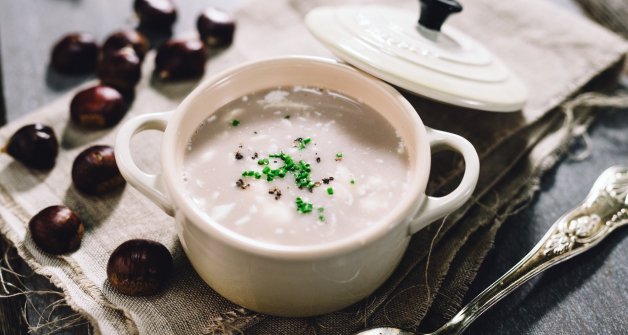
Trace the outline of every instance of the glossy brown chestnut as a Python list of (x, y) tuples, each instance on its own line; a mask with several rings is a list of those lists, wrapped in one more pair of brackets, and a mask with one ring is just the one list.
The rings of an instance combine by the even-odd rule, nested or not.
[(215, 8), (210, 7), (203, 11), (199, 16), (197, 20), (197, 29), (202, 41), (206, 43), (208, 47), (224, 47), (228, 46), (232, 43), (236, 25), (233, 16), (228, 13)]
[(93, 195), (102, 195), (120, 187), (126, 183), (121, 175), (117, 166), (114, 154), (114, 148), (104, 145), (97, 145), (89, 148), (80, 153), (75, 159), (72, 168), (72, 178), (75, 188), (84, 194)]
[(65, 206), (60, 205), (47, 207), (31, 218), (29, 222), (29, 229), (33, 240), (38, 247), (45, 252), (57, 255), (74, 251), (79, 248), (82, 238), (84, 230), (83, 224), (77, 215), (69, 208)]
[(104, 85), (98, 85), (78, 92), (72, 100), (70, 106), (70, 110), (71, 120), (76, 124), (86, 128), (99, 129), (107, 128), (115, 125), (120, 121), (127, 111), (127, 106), (121, 93), (117, 90), (111, 87)]
[(149, 29), (159, 31), (170, 31), (177, 18), (177, 11), (174, 3), (170, 0), (134, 0), (134, 10), (140, 21), (140, 25)]
[(58, 142), (53, 129), (43, 124), (31, 124), (21, 128), (12, 135), (6, 145), (1, 151), (5, 152), (28, 167), (45, 170), (50, 169), (54, 166), (58, 152)]
[(124, 92), (133, 90), (135, 86), (139, 81), (141, 76), (141, 63), (140, 59), (132, 47), (125, 47), (125, 48), (103, 56), (98, 64), (97, 75), (103, 84), (113, 87)]
[(149, 43), (146, 37), (134, 30), (125, 30), (114, 33), (107, 38), (102, 47), (102, 51), (103, 57), (110, 55), (128, 46), (132, 47), (141, 61), (142, 61), (149, 49)]
[(51, 55), (51, 66), (60, 73), (69, 74), (81, 74), (91, 72), (95, 69), (98, 61), (99, 47), (95, 39), (92, 35), (85, 33), (73, 33), (65, 36), (54, 45)]
[(166, 247), (160, 243), (155, 241), (143, 239), (133, 239), (123, 243), (114, 250), (109, 259), (107, 266), (107, 276), (111, 286), (121, 293), (133, 296), (138, 296), (154, 294), (162, 287), (167, 280), (172, 270), (172, 256)]
[(196, 78), (202, 76), (205, 70), (205, 65), (208, 55), (208, 49), (200, 40), (169, 40), (159, 48), (155, 61), (155, 72), (159, 78), (166, 80), (182, 80)]

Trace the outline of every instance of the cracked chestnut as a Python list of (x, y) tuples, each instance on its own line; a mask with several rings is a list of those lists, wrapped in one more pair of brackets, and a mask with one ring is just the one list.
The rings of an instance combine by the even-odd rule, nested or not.
[(172, 270), (172, 256), (166, 247), (160, 243), (155, 241), (143, 239), (133, 239), (123, 243), (115, 249), (111, 255), (107, 264), (107, 276), (111, 286), (121, 293), (133, 296), (142, 296), (156, 293), (165, 284)]
[(73, 182), (76, 189), (85, 194), (92, 195), (103, 195), (124, 185), (125, 181), (119, 171), (116, 162), (113, 148), (105, 145), (97, 145), (86, 149), (76, 157), (73, 164), (71, 173)]
[(141, 62), (142, 61), (149, 49), (149, 43), (146, 37), (134, 30), (125, 30), (123, 31), (119, 31), (109, 36), (105, 41), (102, 47), (102, 53), (104, 56), (112, 54), (124, 48), (129, 46), (133, 48)]
[(78, 92), (72, 100), (70, 106), (70, 114), (72, 122), (85, 128), (100, 129), (107, 128), (115, 125), (120, 121), (127, 111), (127, 106), (121, 93), (117, 90), (111, 87), (104, 85), (98, 85)]
[(126, 47), (110, 54), (104, 54), (98, 65), (97, 71), (97, 75), (103, 84), (113, 87), (123, 92), (133, 91), (135, 86), (139, 81), (141, 77), (141, 63), (140, 59), (132, 47)]
[(170, 0), (134, 0), (134, 10), (139, 19), (141, 26), (157, 31), (170, 31), (177, 18), (177, 11), (174, 3)]
[(58, 152), (58, 142), (53, 129), (48, 126), (41, 124), (30, 124), (22, 127), (12, 135), (5, 146), (1, 151), (5, 152), (18, 161), (29, 167), (37, 169), (46, 170), (50, 169), (54, 166)]
[(99, 47), (95, 39), (92, 35), (85, 33), (73, 33), (65, 36), (54, 45), (51, 55), (51, 66), (60, 73), (69, 74), (82, 74), (94, 71), (98, 61)]
[(210, 7), (203, 11), (199, 16), (196, 23), (198, 31), (202, 41), (206, 43), (210, 48), (215, 47), (224, 47), (228, 46), (232, 43), (235, 30), (235, 21), (232, 15), (216, 8)]
[(29, 222), (29, 230), (33, 240), (38, 247), (45, 252), (57, 255), (63, 254), (77, 250), (80, 245), (84, 231), (83, 224), (77, 215), (69, 208), (65, 206), (60, 205), (56, 206), (51, 206), (44, 209), (31, 218)]
[(208, 55), (208, 49), (200, 40), (169, 40), (161, 46), (158, 50), (155, 61), (155, 73), (160, 79), (167, 80), (181, 80), (198, 78), (202, 76), (205, 70), (205, 65)]

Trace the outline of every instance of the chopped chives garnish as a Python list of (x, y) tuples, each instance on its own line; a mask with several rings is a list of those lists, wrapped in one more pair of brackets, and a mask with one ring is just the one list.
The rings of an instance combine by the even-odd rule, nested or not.
[(317, 209), (318, 213), (319, 213), (318, 217), (319, 221), (323, 222), (325, 221), (325, 217), (323, 213), (324, 212), (324, 208), (319, 206)]
[(303, 199), (299, 197), (297, 197), (295, 201), (297, 211), (304, 214), (312, 212), (313, 206), (312, 204), (307, 202), (303, 201)]
[[(291, 174), (294, 178), (295, 183), (300, 189), (305, 188), (311, 191), (315, 188), (323, 184), (328, 184), (334, 177), (324, 178), (322, 182), (319, 181), (315, 182), (311, 180), (311, 164), (302, 160), (296, 161), (288, 154), (282, 152), (270, 154), (265, 158), (261, 158), (257, 160), (257, 164), (263, 169), (261, 171), (247, 170), (242, 172), (242, 177), (253, 177), (256, 179), (265, 179), (270, 182), (277, 178), (284, 178), (287, 174)], [(314, 207), (312, 203), (304, 201), (301, 197), (297, 197), (295, 201), (297, 212), (304, 214), (312, 212)], [(299, 142), (299, 148), (304, 149), (306, 145), (312, 142), (312, 138), (299, 138), (294, 142)], [(317, 207), (318, 219), (322, 222), (326, 221), (323, 207)], [(271, 168), (270, 163), (271, 158), (276, 165), (280, 159), (284, 164), (275, 169)], [(326, 188), (327, 194), (333, 195), (335, 190), (331, 187)], [(342, 159), (343, 154), (339, 152), (335, 154), (337, 161)], [(237, 120), (233, 120), (232, 125), (237, 126), (240, 122)], [(253, 159), (259, 158), (256, 153)], [(351, 184), (356, 183), (352, 178)]]
[(299, 150), (302, 150), (306, 148), (306, 145), (310, 143), (311, 142), (311, 138), (307, 137), (309, 138), (300, 138), (296, 139), (299, 145)]
[(355, 180), (352, 179), (350, 182), (351, 184), (355, 184)]
[(233, 121), (232, 119), (231, 125), (234, 127), (239, 125), (240, 123), (240, 121), (236, 119), (234, 119)]

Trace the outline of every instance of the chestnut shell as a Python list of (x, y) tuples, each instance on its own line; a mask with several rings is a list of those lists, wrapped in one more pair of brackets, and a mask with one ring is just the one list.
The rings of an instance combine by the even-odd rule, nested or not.
[(232, 15), (216, 8), (210, 7), (203, 11), (199, 16), (197, 20), (196, 26), (202, 41), (209, 47), (225, 47), (232, 44), (234, 34), (236, 26), (235, 21)]
[(135, 86), (139, 81), (141, 77), (141, 63), (140, 59), (132, 47), (125, 47), (125, 48), (103, 56), (98, 64), (97, 75), (103, 84), (113, 87), (123, 92), (133, 91)]
[(158, 50), (155, 61), (155, 72), (159, 78), (166, 80), (179, 80), (192, 79), (200, 77), (204, 74), (206, 61), (208, 56), (208, 49), (200, 40), (169, 40), (161, 46)]
[(103, 57), (105, 57), (129, 46), (133, 48), (141, 62), (142, 61), (149, 49), (149, 43), (146, 37), (140, 33), (134, 30), (122, 30), (124, 31), (119, 31), (112, 34), (107, 38), (102, 47), (102, 51)]
[(127, 110), (127, 106), (121, 93), (117, 90), (111, 87), (104, 85), (98, 85), (78, 92), (72, 100), (70, 106), (70, 112), (71, 120), (76, 124), (88, 128), (98, 129), (107, 128), (116, 125), (124, 116)]
[(41, 124), (30, 124), (22, 127), (12, 135), (2, 151), (4, 151), (18, 161), (29, 167), (37, 169), (46, 170), (50, 169), (54, 166), (58, 152), (58, 142), (53, 129), (48, 126)]
[(69, 74), (80, 74), (92, 72), (96, 67), (98, 61), (99, 47), (95, 39), (92, 35), (85, 33), (71, 33), (60, 39), (53, 47), (51, 55), (51, 66), (60, 73)]
[(80, 192), (90, 195), (102, 195), (120, 187), (126, 183), (119, 171), (116, 162), (113, 148), (105, 145), (97, 145), (88, 148), (79, 154), (74, 161), (71, 174), (74, 185)]
[(121, 293), (133, 296), (140, 296), (154, 294), (165, 284), (172, 270), (172, 256), (166, 247), (160, 243), (155, 241), (143, 239), (133, 239), (123, 243), (115, 249), (111, 255), (107, 264), (107, 276), (111, 286)]
[(174, 3), (170, 0), (135, 0), (133, 6), (134, 10), (140, 21), (141, 26), (157, 31), (170, 31), (177, 18), (177, 11)]
[(65, 206), (59, 205), (57, 206), (51, 206), (44, 209), (31, 218), (29, 222), (29, 229), (33, 240), (38, 247), (45, 252), (52, 254), (58, 255), (74, 251), (78, 249), (80, 245), (84, 231), (83, 224), (77, 215), (69, 208)]

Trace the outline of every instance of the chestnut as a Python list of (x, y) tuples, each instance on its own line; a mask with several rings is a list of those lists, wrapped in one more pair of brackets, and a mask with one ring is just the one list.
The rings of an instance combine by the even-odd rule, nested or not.
[(29, 229), (32, 239), (39, 248), (45, 252), (52, 254), (58, 255), (74, 251), (78, 249), (80, 245), (84, 231), (84, 225), (76, 214), (69, 208), (65, 206), (59, 205), (57, 206), (51, 206), (44, 209), (31, 218), (29, 222)]
[(69, 74), (82, 74), (94, 71), (98, 62), (99, 47), (95, 39), (92, 35), (85, 33), (72, 33), (65, 36), (54, 45), (51, 55), (51, 66), (60, 73)]
[(117, 90), (111, 87), (104, 85), (98, 85), (78, 92), (72, 100), (70, 106), (70, 112), (71, 120), (76, 124), (87, 128), (100, 129), (110, 127), (118, 123), (126, 113), (127, 107), (122, 94)]
[(124, 92), (132, 91), (141, 78), (141, 63), (140, 59), (132, 47), (127, 47), (109, 54), (103, 55), (98, 65), (97, 71), (97, 75), (103, 84), (113, 87)]
[(225, 47), (232, 44), (235, 28), (235, 19), (228, 13), (212, 7), (210, 7), (203, 11), (199, 16), (197, 20), (196, 26), (202, 41), (206, 43), (208, 47)]
[(125, 181), (121, 175), (117, 166), (113, 148), (105, 145), (97, 145), (86, 149), (77, 156), (74, 160), (71, 173), (73, 182), (76, 189), (85, 194), (92, 195), (103, 195), (125, 184)]
[(161, 46), (158, 50), (155, 61), (155, 72), (159, 78), (167, 80), (180, 80), (197, 78), (203, 75), (205, 69), (205, 65), (208, 55), (208, 49), (200, 40), (169, 40)]
[(158, 31), (170, 31), (177, 18), (177, 11), (174, 3), (170, 0), (135, 0), (133, 6), (135, 12), (139, 19), (141, 26)]
[(109, 259), (107, 265), (107, 277), (111, 286), (121, 293), (133, 296), (138, 296), (154, 294), (160, 289), (167, 280), (172, 270), (172, 256), (166, 247), (160, 243), (155, 241), (143, 239), (133, 239), (123, 243), (114, 250)]
[(46, 170), (50, 169), (54, 166), (58, 152), (58, 142), (53, 129), (48, 126), (41, 124), (30, 124), (22, 127), (11, 136), (6, 145), (1, 151), (8, 154), (25, 165), (32, 168)]
[(134, 30), (125, 30), (123, 31), (119, 31), (109, 36), (105, 41), (102, 47), (102, 51), (103, 57), (114, 53), (128, 46), (133, 48), (140, 61), (142, 61), (149, 49), (149, 43), (146, 37), (140, 33)]

